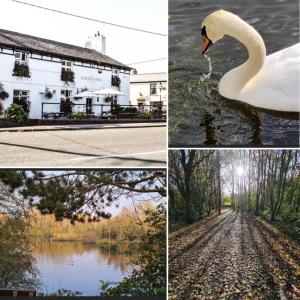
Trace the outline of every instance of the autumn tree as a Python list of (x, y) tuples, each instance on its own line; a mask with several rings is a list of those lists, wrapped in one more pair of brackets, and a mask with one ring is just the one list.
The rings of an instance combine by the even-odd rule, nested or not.
[(26, 233), (29, 229), (29, 225), (24, 204), (21, 200), (10, 192), (6, 185), (5, 185), (0, 180), (0, 288), (33, 288), (38, 286), (38, 272), (35, 266), (35, 261), (30, 252), (28, 235)]

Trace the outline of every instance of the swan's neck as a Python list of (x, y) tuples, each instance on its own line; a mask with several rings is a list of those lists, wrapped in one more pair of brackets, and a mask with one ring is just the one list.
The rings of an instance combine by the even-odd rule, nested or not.
[(259, 71), (262, 67), (264, 63), (266, 55), (266, 51), (264, 43), (262, 38), (259, 34), (254, 28), (244, 21), (235, 15), (231, 15), (230, 20), (227, 19), (223, 24), (224, 28), (224, 34), (227, 34), (238, 40), (247, 48), (249, 57), (247, 61), (243, 64), (237, 68), (231, 71), (231, 80), (235, 82), (235, 88), (241, 91), (251, 84), (251, 80)]

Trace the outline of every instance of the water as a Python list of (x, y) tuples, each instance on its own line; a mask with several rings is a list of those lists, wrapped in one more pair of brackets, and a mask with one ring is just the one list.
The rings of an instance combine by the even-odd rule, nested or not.
[(124, 254), (125, 250), (114, 246), (100, 247), (94, 244), (86, 244), (79, 242), (55, 242), (37, 241), (33, 243), (33, 254), (37, 261), (37, 266), (40, 272), (42, 285), (38, 292), (49, 293), (54, 292), (62, 288), (81, 292), (85, 296), (94, 296), (98, 294), (99, 290), (99, 280), (112, 281), (116, 282), (120, 281), (126, 276), (130, 275), (133, 269), (130, 263), (130, 255)]
[(199, 81), (201, 84), (204, 80), (209, 79), (210, 79), (212, 71), (212, 66), (210, 57), (205, 54), (204, 56), (208, 62), (209, 71), (208, 73), (201, 76), (199, 80)]
[(299, 13), (297, 0), (219, 0), (213, 1), (169, 0), (169, 118), (170, 146), (177, 147), (188, 147), (213, 145), (236, 146), (268, 146), (297, 147), (299, 143), (299, 115), (295, 113), (284, 113), (264, 110), (252, 107), (244, 103), (223, 98), (218, 94), (217, 87), (222, 76), (231, 69), (237, 67), (247, 59), (247, 51), (239, 42), (232, 38), (227, 36), (211, 46), (208, 53), (213, 65), (213, 70), (208, 77), (209, 68), (207, 58), (201, 54), (202, 45), (201, 26), (203, 18), (213, 11), (222, 8), (237, 14), (257, 29), (264, 39), (268, 55), (298, 42), (299, 38), (298, 17)]

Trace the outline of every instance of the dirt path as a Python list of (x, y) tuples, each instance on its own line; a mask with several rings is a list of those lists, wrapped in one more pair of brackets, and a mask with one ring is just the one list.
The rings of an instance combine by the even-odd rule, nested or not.
[(281, 286), (288, 281), (300, 287), (300, 247), (280, 232), (268, 226), (266, 222), (249, 214), (230, 211), (225, 211), (220, 215), (183, 229), (170, 235), (169, 244), (169, 299), (180, 299), (184, 300), (195, 299), (280, 299)]

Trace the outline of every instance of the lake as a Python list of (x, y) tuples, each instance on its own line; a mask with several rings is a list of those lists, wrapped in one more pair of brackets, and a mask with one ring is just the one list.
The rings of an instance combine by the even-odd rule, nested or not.
[(37, 262), (37, 267), (40, 271), (41, 287), (38, 292), (49, 293), (54, 292), (62, 288), (74, 291), (79, 291), (85, 296), (96, 296), (99, 292), (99, 280), (112, 281), (116, 282), (120, 281), (126, 276), (130, 275), (133, 269), (130, 263), (130, 258), (129, 254), (125, 254), (126, 249), (119, 247), (115, 245), (110, 247), (107, 245), (104, 247), (97, 246), (96, 244), (88, 244), (80, 242), (33, 241), (32, 252)]
[(211, 47), (208, 53), (212, 63), (212, 75), (206, 87), (199, 89), (199, 77), (208, 72), (208, 62), (201, 54), (202, 45), (201, 26), (202, 20), (209, 14), (218, 9), (224, 9), (235, 13), (255, 27), (264, 39), (268, 55), (299, 42), (299, 0), (221, 0), (211, 1), (169, 0), (169, 7), (169, 134), (169, 143), (171, 147), (191, 147), (212, 145), (237, 146), (272, 146), (297, 147), (299, 143), (299, 115), (294, 113), (284, 113), (264, 110), (252, 107), (246, 104), (221, 97), (216, 90), (221, 77), (227, 72), (243, 63), (247, 58), (247, 51), (239, 42), (227, 36), (220, 40)]

